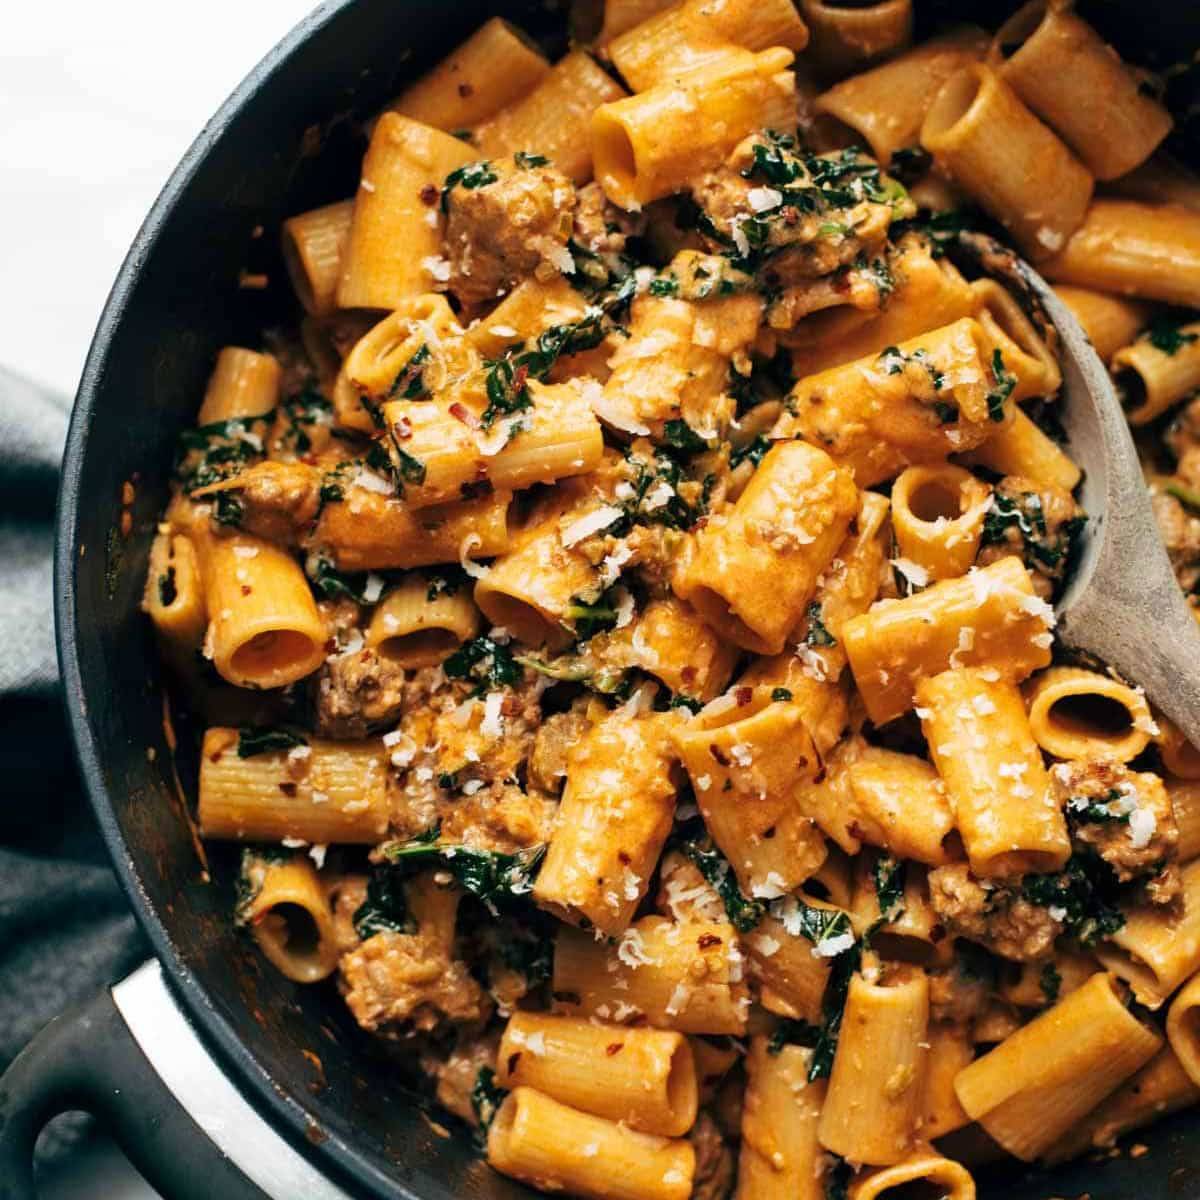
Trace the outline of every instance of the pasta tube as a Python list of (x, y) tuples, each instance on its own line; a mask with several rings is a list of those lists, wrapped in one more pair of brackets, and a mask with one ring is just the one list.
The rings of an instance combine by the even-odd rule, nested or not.
[(621, 208), (634, 209), (685, 188), (700, 173), (718, 166), (738, 143), (751, 132), (764, 127), (784, 131), (795, 128), (795, 80), (789, 69), (793, 54), (781, 46), (757, 54), (732, 48), (686, 75), (630, 97), (600, 106), (592, 116), (592, 148), (597, 179), (610, 199)]
[(963, 457), (965, 462), (989, 468), (1001, 475), (1019, 475), (1033, 480), (1039, 484), (1056, 486), (1071, 492), (1081, 479), (1080, 469), (1048, 435), (1044, 433), (1021, 409), (1014, 409), (1010, 423), (997, 430), (989, 439)]
[(1195, 781), (1165, 780), (1178, 832), (1176, 851), (1178, 860), (1185, 862), (1200, 855), (1200, 784)]
[(379, 655), (407, 669), (438, 665), (463, 643), (472, 639), (480, 631), (480, 615), (466, 589), (452, 591), (431, 589), (430, 581), (425, 576), (413, 576), (385, 595), (374, 610), (364, 635), (365, 645)]
[(912, 40), (912, 0), (887, 0), (850, 5), (821, 0), (800, 0), (800, 12), (810, 29), (811, 41), (806, 57), (825, 77), (845, 74), (874, 59), (904, 48)]
[(850, 1184), (847, 1194), (848, 1200), (876, 1200), (893, 1195), (900, 1197), (907, 1194), (911, 1185), (918, 1185), (939, 1196), (941, 1200), (975, 1200), (976, 1191), (973, 1179), (967, 1168), (957, 1161), (944, 1157), (931, 1147), (918, 1145), (904, 1161), (893, 1165), (863, 1172)]
[(1200, 387), (1200, 321), (1180, 327), (1179, 345), (1169, 352), (1159, 349), (1151, 339), (1138, 340), (1118, 350), (1112, 357), (1111, 364), (1115, 383), (1131, 424), (1140, 425), (1149, 423)]
[(919, 1132), (922, 1139), (932, 1141), (967, 1125), (970, 1119), (959, 1102), (954, 1087), (954, 1079), (974, 1058), (974, 1047), (965, 1027), (948, 1021), (931, 1021), (927, 1031), (929, 1046), (919, 1117)]
[(1062, 381), (1057, 359), (1009, 290), (992, 279), (977, 279), (970, 286), (978, 305), (976, 316), (984, 328), (995, 349), (1000, 349), (1006, 368), (1016, 378), (1010, 396), (1015, 404), (1032, 397), (1047, 397), (1056, 394)]
[(336, 295), (341, 273), (341, 262), (349, 237), (354, 205), (354, 200), (344, 200), (294, 216), (283, 222), (281, 244), (283, 260), (295, 293), (307, 313), (324, 317), (336, 308)]
[(860, 694), (871, 720), (878, 725), (904, 713), (912, 705), (914, 690), (920, 679), (959, 666), (989, 668), (1016, 682), (1050, 662), (1052, 610), (1036, 596), (1028, 571), (1017, 557), (1007, 556), (962, 578), (942, 581), (908, 598), (879, 601), (866, 613), (847, 622), (843, 628), (843, 640)]
[[(342, 258), (336, 304), (343, 308), (395, 309), (410, 296), (429, 291), (434, 278), (429, 264), (440, 257), (440, 226), (426, 221), (448, 174), (476, 158), (476, 152), (457, 138), (396, 113), (384, 113), (376, 123), (364, 161), (347, 243)], [(421, 197), (434, 197), (431, 205)]]
[(818, 868), (827, 853), (823, 835), (796, 803), (796, 784), (816, 777), (821, 764), (799, 706), (786, 700), (775, 700), (764, 688), (745, 696), (746, 689), (736, 689), (734, 695), (720, 698), (674, 732), (675, 747), (691, 779), (701, 814), (713, 839), (730, 862), (743, 891), (749, 895), (780, 895), (790, 892)]
[(388, 825), (387, 770), (381, 742), (340, 743), (314, 739), (307, 744), (297, 737), (290, 749), (260, 751), (245, 731), (214, 726), (205, 731), (200, 765), (198, 818), (201, 833), (206, 837), (272, 842), (293, 838), (314, 844), (351, 843), (374, 845), (385, 836)]
[(1025, 693), (1031, 731), (1039, 746), (1049, 754), (1061, 759), (1112, 758), (1125, 763), (1140, 754), (1148, 743), (1155, 726), (1143, 693), (1108, 675), (1073, 667), (1056, 667), (1041, 673), (1026, 684)]
[(765, 1036), (752, 1037), (746, 1061), (747, 1083), (741, 1118), (741, 1144), (735, 1200), (772, 1200), (785, 1195), (791, 1200), (824, 1200), (826, 1193), (824, 1181), (823, 1152), (817, 1138), (818, 1121), (826, 1089), (825, 1081), (808, 1082), (812, 1050), (786, 1044), (773, 1053)]
[(572, 1109), (529, 1087), (521, 1086), (509, 1094), (497, 1112), (488, 1132), (487, 1159), (491, 1166), (502, 1173), (543, 1190), (564, 1191), (591, 1200), (688, 1200), (695, 1169), (695, 1151), (687, 1140), (661, 1138), (637, 1132), (621, 1124)]
[(759, 1001), (766, 1010), (787, 1018), (817, 1024), (821, 1018), (822, 1001), (830, 973), (830, 960), (813, 954), (813, 944), (806, 938), (788, 932), (783, 921), (768, 911), (760, 920), (754, 932), (743, 938), (743, 946), (748, 957), (750, 973), (759, 985)]
[(698, 1105), (698, 1080), (692, 1049), (687, 1038), (679, 1032), (598, 1024), (583, 1019), (519, 1011), (510, 1017), (498, 1049), (496, 1082), (501, 1088), (533, 1087), (561, 1103), (642, 1132), (673, 1138), (685, 1134), (695, 1121)]
[(913, 1146), (923, 1086), (926, 1031), (929, 1007), (929, 986), (924, 970), (889, 964), (888, 974), (873, 982), (857, 971), (850, 981), (835, 1058), (818, 1127), (820, 1144), (845, 1158), (871, 1165), (886, 1165), (903, 1161)]
[(894, 481), (891, 498), (892, 530), (900, 554), (920, 567), (932, 581), (965, 575), (977, 556), (985, 516), (991, 501), (991, 488), (963, 468), (946, 463), (908, 468)]
[(536, 903), (564, 920), (615, 935), (626, 931), (643, 896), (673, 822), (676, 790), (666, 717), (631, 718), (618, 711), (595, 725), (567, 754), (567, 783), (558, 809), (547, 855), (532, 892)]
[(264, 956), (287, 978), (299, 983), (315, 983), (331, 975), (336, 969), (340, 951), (327, 889), (307, 857), (277, 863), (255, 857), (248, 867), (249, 877), (245, 881), (251, 890), (249, 900), (239, 908), (238, 919), (247, 925)]
[(973, 872), (982, 878), (1060, 871), (1072, 852), (1066, 821), (1051, 792), (1050, 780), (1028, 722), (1019, 688), (990, 669), (955, 668), (917, 684), (916, 706), (934, 763), (945, 784)]
[(1097, 179), (1108, 180), (1124, 175), (1148, 158), (1171, 130), (1172, 120), (1166, 108), (1140, 86), (1140, 81), (1090, 25), (1064, 5), (1043, 0), (1032, 0), (1000, 27), (993, 40), (993, 59), (998, 63), (1001, 76), (1024, 102), (1065, 140)]
[(973, 63), (948, 79), (936, 96), (921, 129), (921, 143), (945, 171), (1007, 229), (1031, 259), (1042, 260), (1057, 252), (1083, 223), (1093, 191), (1093, 177), (1062, 142), (1034, 116), (992, 68)]
[(736, 931), (728, 922), (678, 921), (647, 915), (630, 926), (616, 947), (597, 942), (591, 933), (564, 926), (558, 932), (555, 943), (552, 989), (557, 1012), (623, 1023), (643, 1020), (651, 1026), (693, 1034), (743, 1034), (750, 1003)]
[(278, 362), (273, 356), (233, 346), (227, 346), (220, 351), (206, 387), (205, 395), (197, 416), (197, 425), (202, 426), (233, 419), (261, 416), (272, 411), (278, 404), (281, 371)]
[(1067, 284), (1056, 284), (1053, 290), (1060, 300), (1070, 309), (1088, 336), (1102, 361), (1107, 364), (1118, 349), (1133, 341), (1138, 332), (1147, 324), (1150, 316), (1150, 306), (1146, 303)]
[[(849, 76), (818, 97), (815, 107), (841, 121), (865, 139), (873, 155), (885, 169), (891, 163), (893, 152), (918, 145), (922, 122), (934, 97), (944, 82), (963, 67), (981, 60), (988, 44), (987, 35), (976, 26), (963, 26), (911, 49), (870, 70)], [(849, 15), (846, 9), (840, 9), (841, 16)]]
[(955, 1078), (956, 1091), (965, 1111), (1004, 1149), (1026, 1162), (1050, 1152), (1060, 1137), (1162, 1048), (1163, 1039), (1131, 1014), (1122, 1001), (1120, 986), (1114, 976), (1101, 972), (1049, 1010), (1019, 1029), (993, 1050), (968, 1066)]
[(1200, 976), (1193, 976), (1172, 1001), (1167, 1015), (1166, 1032), (1169, 1043), (1185, 1072), (1195, 1086), (1200, 1087)]
[(387, 110), (450, 133), (475, 126), (526, 95), (546, 77), (551, 65), (521, 30), (499, 17), (492, 17), (434, 67), (410, 85), (387, 106)]
[(1054, 258), (1042, 264), (1042, 273), (1051, 281), (1193, 308), (1200, 307), (1200, 213), (1178, 205), (1152, 205), (1117, 199), (1098, 198), (1090, 205), (1084, 221)]
[(866, 842), (886, 849), (897, 857), (937, 865), (950, 861), (947, 841), (955, 825), (954, 810), (936, 770), (922, 759), (879, 747), (867, 747), (846, 769), (857, 836)]
[(1200, 780), (1200, 751), (1185, 738), (1181, 730), (1168, 719), (1160, 714), (1155, 718), (1160, 729), (1155, 739), (1166, 770), (1169, 774), (1184, 780)]
[(183, 534), (159, 533), (152, 544), (142, 607), (152, 620), (165, 652), (169, 654), (177, 667), (189, 666), (196, 650), (200, 647), (208, 622), (203, 585), (196, 550), (190, 538)]
[(633, 92), (643, 92), (660, 82), (676, 83), (689, 72), (707, 64), (732, 46), (759, 52), (770, 47), (783, 47), (795, 51), (802, 50), (808, 43), (808, 31), (790, 0), (724, 0), (716, 5), (709, 0), (684, 0), (645, 20), (611, 41), (606, 54)]
[(811, 598), (819, 575), (829, 564), (859, 506), (853, 479), (822, 451), (799, 441), (773, 446), (732, 509), (711, 518), (695, 540), (695, 554), (671, 584), (678, 595), (692, 605), (709, 625), (738, 645), (767, 655), (780, 652)]

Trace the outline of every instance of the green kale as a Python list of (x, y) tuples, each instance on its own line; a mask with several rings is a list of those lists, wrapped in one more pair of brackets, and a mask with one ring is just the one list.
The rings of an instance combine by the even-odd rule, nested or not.
[(1155, 317), (1145, 335), (1152, 345), (1166, 355), (1173, 356), (1185, 345), (1196, 341), (1198, 335), (1193, 332), (1185, 332), (1167, 316), (1161, 314)]
[(687, 840), (680, 843), (679, 848), (697, 867), (708, 883), (715, 889), (722, 900), (729, 920), (738, 931), (744, 933), (756, 927), (767, 908), (762, 901), (749, 899), (741, 892), (737, 879), (728, 861), (717, 848), (706, 846), (697, 840)]
[(240, 527), (244, 517), (244, 510), (240, 499), (236, 496), (227, 492), (220, 492), (215, 497), (213, 516), (214, 520), (219, 524), (231, 527)]
[(650, 281), (648, 289), (650, 295), (662, 297), (673, 297), (679, 295), (679, 283), (677, 278), (669, 276), (657, 276)]
[(508, 968), (521, 974), (525, 979), (527, 987), (531, 990), (548, 981), (552, 977), (554, 941), (552, 936), (541, 936), (537, 931), (513, 924), (505, 926), (505, 936), (500, 940), (498, 948), (501, 959)]
[(823, 612), (821, 603), (817, 601), (811, 601), (808, 606), (806, 611), (808, 626), (805, 638), (805, 644), (812, 647), (831, 647), (837, 645), (837, 640), (828, 630), (823, 621)]
[(467, 164), (451, 172), (446, 178), (441, 193), (441, 212), (447, 213), (450, 193), (457, 185), (467, 190), (475, 190), (489, 185), (497, 181), (498, 176), (487, 160)]
[(336, 569), (332, 562), (321, 555), (315, 554), (309, 557), (305, 565), (306, 573), (315, 590), (323, 597), (330, 600), (349, 599), (360, 605), (367, 605), (366, 592), (367, 577), (365, 573), (345, 573)]
[(423, 483), (426, 477), (426, 468), (424, 463), (407, 452), (393, 439), (393, 447), (392, 452), (396, 465), (397, 473), (403, 481), (419, 485)]
[[(1087, 822), (1115, 824), (1128, 823), (1133, 806), (1118, 789), (1110, 789), (1102, 802), (1094, 798), (1074, 796), (1068, 798), (1065, 807), (1068, 819)], [(1122, 807), (1113, 809), (1113, 804), (1125, 801)]]
[(542, 167), (548, 165), (550, 159), (540, 154), (530, 153), (523, 151), (517, 151), (514, 155), (514, 161), (519, 168), (526, 169), (532, 169)]
[(501, 906), (529, 893), (546, 851), (544, 843), (510, 854), (492, 852), (454, 844), (435, 843), (414, 839), (407, 842), (387, 845), (383, 852), (391, 868), (402, 874), (437, 865), (448, 871), (467, 891), (485, 904), (493, 913)]
[[(633, 495), (622, 501), (620, 505), (625, 515), (607, 529), (614, 537), (623, 537), (638, 521), (682, 530), (691, 528), (706, 511), (712, 476), (706, 477), (699, 502), (694, 505), (685, 500), (678, 489), (685, 480), (684, 468), (667, 447), (658, 447), (649, 459), (639, 451), (627, 448), (624, 455), (637, 473), (632, 481)], [(660, 485), (667, 486), (667, 497), (664, 502)]]
[(1043, 966), (1039, 976), (1039, 985), (1048, 1005), (1052, 1005), (1057, 1002), (1060, 994), (1062, 979), (1061, 974), (1052, 961)]
[(778, 1022), (767, 1043), (767, 1050), (770, 1055), (778, 1055), (786, 1045), (798, 1045), (810, 1048), (815, 1047), (820, 1033), (819, 1027), (803, 1020), (784, 1018)]
[(986, 400), (989, 419), (995, 422), (1003, 422), (1005, 415), (1005, 405), (1015, 388), (1017, 381), (1016, 376), (1006, 370), (1000, 348), (996, 347), (993, 352), (991, 368), (995, 384), (986, 394)]
[(1020, 537), (1023, 558), (1029, 566), (1053, 572), (1070, 557), (1076, 540), (1086, 523), (1086, 517), (1080, 514), (1063, 523), (1055, 535), (1049, 534), (1041, 496), (1035, 492), (1022, 493), (1014, 497), (995, 491), (982, 525), (981, 546), (1008, 543), (1010, 530), (1015, 530)]
[(885, 854), (878, 858), (872, 870), (872, 876), (882, 920), (895, 921), (902, 912), (902, 904), (906, 880), (906, 864), (902, 861)]
[(886, 258), (881, 257), (869, 258), (861, 253), (854, 261), (853, 268), (863, 274), (876, 287), (881, 304), (885, 302), (895, 289), (896, 281)]
[(262, 436), (252, 431), (255, 424), (270, 425), (276, 415), (273, 410), (265, 414), (210, 423), (192, 430), (185, 430), (180, 437), (176, 466), (176, 472), (185, 492), (190, 493), (238, 474), (245, 466), (259, 458), (263, 451)]
[(777, 687), (772, 690), (771, 696), (772, 702), (786, 702), (793, 700), (793, 693), (787, 687)]
[(702, 452), (707, 449), (707, 444), (691, 427), (687, 422), (681, 419), (670, 419), (664, 425), (664, 440), (669, 447), (683, 454), (690, 455)]
[(949, 210), (924, 217), (898, 222), (892, 226), (892, 236), (895, 241), (905, 232), (914, 231), (924, 235), (931, 243), (931, 254), (935, 259), (943, 257), (949, 248), (955, 244), (962, 233), (970, 227), (969, 215), (959, 210)]
[(677, 693), (672, 696), (668, 704), (668, 709), (685, 709), (694, 714), (699, 712), (704, 704), (697, 698), (681, 693)]
[(267, 753), (289, 750), (295, 747), (307, 745), (306, 739), (297, 733), (281, 728), (244, 726), (239, 729), (237, 749), (238, 757), (243, 759)]
[(1115, 875), (1107, 864), (1097, 857), (1075, 853), (1069, 860), (1062, 872), (1024, 876), (1021, 892), (1024, 898), (1037, 905), (1063, 910), (1063, 928), (1085, 946), (1091, 946), (1113, 934), (1125, 925), (1125, 917), (1117, 905), (1117, 887)]
[(573, 597), (563, 613), (564, 623), (573, 634), (578, 642), (588, 641), (598, 633), (611, 629), (615, 626), (618, 615), (611, 589), (594, 601), (589, 602), (581, 597)]
[(352, 920), (356, 932), (361, 939), (366, 940), (378, 933), (386, 931), (401, 933), (410, 933), (414, 931), (414, 924), (408, 911), (401, 878), (386, 867), (377, 866), (372, 868), (368, 881), (365, 900), (354, 913)]
[(474, 679), (479, 685), (476, 694), (495, 689), (515, 686), (521, 680), (522, 672), (508, 649), (485, 636), (479, 636), (462, 646), (444, 661), (443, 668), (449, 678)]
[(750, 442), (740, 447), (730, 449), (729, 461), (731, 470), (737, 468), (743, 461), (749, 461), (756, 469), (763, 459), (772, 447), (773, 443), (765, 435), (759, 434)]
[(389, 399), (417, 399), (428, 395), (428, 389), (425, 382), (424, 372), (430, 361), (431, 355), (428, 345), (423, 343), (409, 359), (403, 368), (399, 371), (388, 392)]
[(478, 1139), (481, 1145), (485, 1142), (487, 1131), (507, 1093), (495, 1083), (495, 1073), (491, 1067), (483, 1066), (478, 1069), (476, 1080), (471, 1092), (471, 1107), (479, 1124)]
[(282, 443), (299, 455), (307, 454), (312, 448), (312, 441), (307, 427), (319, 424), (331, 424), (332, 404), (309, 383), (303, 390), (282, 404), (282, 412), (288, 424), (281, 437)]

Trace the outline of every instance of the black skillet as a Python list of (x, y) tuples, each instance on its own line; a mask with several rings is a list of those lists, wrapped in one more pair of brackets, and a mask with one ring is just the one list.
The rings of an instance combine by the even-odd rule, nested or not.
[[(76, 755), (116, 871), (158, 957), (128, 980), (46, 1027), (0, 1081), (0, 1200), (32, 1200), (31, 1156), (36, 1133), (55, 1112), (82, 1108), (103, 1117), (148, 1179), (170, 1200), (239, 1200), (267, 1195), (296, 1200), (356, 1196), (497, 1200), (531, 1193), (485, 1168), (465, 1135), (442, 1129), (403, 1089), (394, 1066), (364, 1051), (339, 1002), (325, 989), (298, 988), (267, 967), (231, 924), (233, 857), (218, 846), (213, 853), (213, 883), (205, 883), (176, 795), (162, 723), (161, 678), (139, 601), (149, 543), (166, 496), (167, 471), (178, 432), (191, 422), (214, 352), (224, 343), (256, 344), (260, 328), (291, 315), (274, 246), (282, 217), (352, 193), (363, 144), (356, 123), (494, 11), (544, 35), (563, 26), (552, 0), (492, 4), (462, 0), (336, 0), (321, 6), (264, 59), (201, 133), (152, 209), (115, 283), (83, 374), (64, 459), (57, 544), (55, 600), (61, 667)], [(1138, 1135), (1148, 1154), (1064, 1168), (1049, 1176), (1024, 1171), (988, 1177), (982, 1196), (1018, 1200), (1087, 1194), (1095, 1200), (1164, 1200), (1200, 1196), (1200, 1116), (1186, 1113)], [(1191, 0), (1095, 0), (1083, 9), (1132, 59), (1187, 60), (1200, 45), (1200, 7)], [(919, 21), (973, 17), (993, 25), (1014, 6), (918, 1)], [(262, 293), (237, 287), (241, 270), (268, 272), (273, 285)], [(125, 481), (136, 485), (128, 537), (120, 533)], [(1196, 81), (1185, 75), (1173, 85), (1182, 109), (1195, 99)], [(1186, 128), (1176, 148), (1193, 152)]]

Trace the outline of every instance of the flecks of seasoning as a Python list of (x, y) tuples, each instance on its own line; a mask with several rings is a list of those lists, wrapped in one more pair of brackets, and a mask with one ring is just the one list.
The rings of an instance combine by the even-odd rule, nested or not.
[(697, 942), (698, 948), (702, 950), (709, 949), (722, 943), (722, 939), (714, 934), (703, 934), (698, 937)]
[(459, 96), (465, 99), (473, 95), (475, 90), (471, 84), (467, 82), (462, 82), (457, 85), (457, 89)]
[(612, 1043), (606, 1046), (606, 1055), (611, 1057), (620, 1052), (624, 1047), (624, 1043)]
[(436, 186), (432, 184), (427, 184), (420, 189), (419, 196), (422, 203), (429, 207), (433, 206), (437, 203), (439, 192)]
[(746, 686), (740, 686), (735, 691), (735, 698), (738, 706), (745, 706), (749, 704), (753, 697), (753, 688)]

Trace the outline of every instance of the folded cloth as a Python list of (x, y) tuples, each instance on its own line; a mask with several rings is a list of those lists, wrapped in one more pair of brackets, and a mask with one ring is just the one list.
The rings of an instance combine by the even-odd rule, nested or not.
[[(71, 756), (59, 689), (52, 616), (52, 552), (54, 508), (62, 447), (71, 404), (0, 367), (0, 639), (0, 898), (0, 1072), (40, 1028), (61, 1010), (120, 978), (147, 955), (148, 949), (110, 869)], [(81, 1124), (56, 1122), (40, 1146), (39, 1163), (60, 1156), (81, 1134)]]

